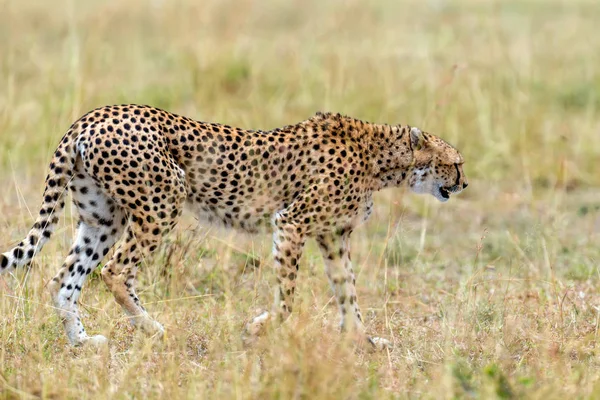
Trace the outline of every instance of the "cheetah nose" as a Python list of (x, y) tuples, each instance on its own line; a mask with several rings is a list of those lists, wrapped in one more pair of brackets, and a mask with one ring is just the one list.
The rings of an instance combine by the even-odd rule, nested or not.
[(467, 181), (466, 183), (465, 181), (463, 184), (463, 189), (466, 189), (468, 185)]

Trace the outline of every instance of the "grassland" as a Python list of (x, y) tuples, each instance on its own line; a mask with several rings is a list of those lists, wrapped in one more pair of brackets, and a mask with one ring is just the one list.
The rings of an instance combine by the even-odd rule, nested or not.
[(87, 284), (81, 302), (88, 331), (111, 337), (110, 347), (101, 351), (69, 348), (45, 288), (67, 252), (74, 229), (73, 213), (68, 212), (56, 236), (29, 270), (0, 278), (0, 398), (213, 398), (217, 399), (554, 398), (600, 398), (600, 140), (600, 5), (595, 0), (449, 1), (283, 1), (150, 1), (0, 0), (0, 249), (5, 250), (23, 238), (39, 205), (46, 165), (60, 137), (74, 119), (95, 106), (118, 103), (147, 103), (198, 119), (252, 128), (271, 128), (305, 119), (318, 110), (335, 111), (376, 122), (409, 123), (440, 135), (463, 150), (469, 190), (443, 205), (398, 189), (377, 194), (375, 214), (353, 237), (353, 257), (358, 273), (358, 292), (369, 330), (394, 341), (392, 351), (373, 355), (339, 339), (336, 311), (317, 249), (311, 242), (302, 261), (294, 317), (247, 349), (239, 338), (244, 323), (260, 309), (270, 306), (273, 285), (269, 235), (247, 237), (199, 225), (188, 215), (155, 259), (142, 267), (139, 291), (150, 312), (166, 326), (168, 335), (162, 343), (151, 341), (134, 332), (95, 272)]

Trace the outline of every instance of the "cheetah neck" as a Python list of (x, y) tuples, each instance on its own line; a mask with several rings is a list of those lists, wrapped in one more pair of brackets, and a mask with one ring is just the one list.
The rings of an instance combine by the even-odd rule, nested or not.
[(337, 114), (317, 114), (314, 118), (319, 124), (323, 130), (336, 130), (360, 145), (368, 162), (371, 179), (371, 190), (376, 191), (389, 187), (396, 187), (402, 185), (408, 178), (414, 168), (415, 161), (409, 135), (411, 127), (407, 125), (398, 125), (376, 124)]
[(402, 185), (408, 178), (414, 168), (415, 161), (409, 137), (410, 127), (400, 125), (396, 126), (373, 124), (368, 124), (365, 128), (368, 145), (369, 156), (371, 168), (372, 182), (372, 187), (374, 191), (390, 187), (397, 187)]

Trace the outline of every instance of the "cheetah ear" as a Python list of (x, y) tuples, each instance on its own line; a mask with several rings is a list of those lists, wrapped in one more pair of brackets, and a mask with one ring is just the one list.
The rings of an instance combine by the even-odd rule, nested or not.
[(419, 150), (422, 148), (424, 140), (425, 140), (423, 134), (421, 130), (413, 126), (410, 130), (410, 135), (411, 145), (414, 151), (415, 150)]

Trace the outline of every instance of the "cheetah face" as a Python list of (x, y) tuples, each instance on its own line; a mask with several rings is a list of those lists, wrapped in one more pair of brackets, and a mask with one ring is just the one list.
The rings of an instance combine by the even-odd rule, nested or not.
[(459, 193), (466, 188), (468, 184), (463, 168), (464, 159), (458, 150), (440, 138), (431, 134), (423, 133), (416, 128), (411, 128), (411, 143), (413, 148), (414, 168), (409, 179), (409, 185), (414, 192), (419, 193), (427, 193), (431, 194), (441, 202), (445, 202), (449, 199), (451, 194), (455, 194)]

